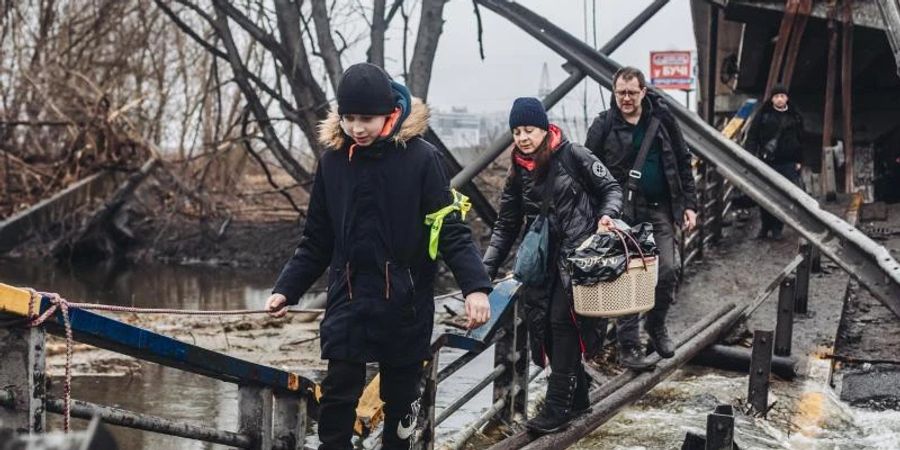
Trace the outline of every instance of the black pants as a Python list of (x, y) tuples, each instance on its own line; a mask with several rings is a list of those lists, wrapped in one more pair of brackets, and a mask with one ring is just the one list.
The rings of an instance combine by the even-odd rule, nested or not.
[[(655, 292), (655, 307), (646, 313), (647, 326), (663, 325), (670, 307), (674, 302), (675, 292), (678, 282), (678, 274), (675, 265), (676, 250), (675, 225), (672, 220), (671, 207), (667, 204), (661, 204), (654, 206), (638, 206), (635, 210), (635, 223), (648, 222), (652, 224), (654, 240), (659, 250), (658, 261), (658, 280)], [(620, 317), (617, 322), (617, 335), (620, 346), (626, 347), (639, 345), (639, 314)]]
[[(760, 206), (761, 230), (761, 234), (765, 234), (770, 231), (775, 235), (782, 232), (784, 225), (781, 221)], [(796, 167), (796, 163), (787, 163), (785, 164), (772, 164), (771, 167), (777, 171), (781, 175), (793, 183), (798, 184), (800, 179), (800, 174)]]
[(573, 311), (570, 296), (561, 281), (557, 278), (550, 302), (550, 320), (551, 342), (550, 365), (553, 372), (574, 375), (580, 366), (582, 350), (578, 327)]
[[(318, 450), (350, 450), (357, 405), (365, 384), (365, 364), (356, 362), (337, 360), (329, 360), (327, 373), (322, 383), (323, 395), (320, 402), (318, 429), (321, 444)], [(416, 363), (411, 365), (396, 367), (379, 366), (380, 378), (380, 398), (385, 402), (384, 409), (385, 418), (384, 423), (383, 450), (409, 449), (409, 435), (403, 432), (408, 432), (414, 426), (418, 411), (419, 393), (419, 384), (422, 374), (422, 363)]]

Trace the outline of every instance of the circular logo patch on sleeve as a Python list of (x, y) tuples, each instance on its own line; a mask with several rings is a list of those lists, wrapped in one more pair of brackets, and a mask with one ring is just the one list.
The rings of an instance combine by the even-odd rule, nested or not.
[(592, 165), (592, 171), (595, 176), (599, 178), (601, 178), (605, 177), (607, 173), (607, 169), (605, 167), (601, 162), (597, 161), (595, 161)]

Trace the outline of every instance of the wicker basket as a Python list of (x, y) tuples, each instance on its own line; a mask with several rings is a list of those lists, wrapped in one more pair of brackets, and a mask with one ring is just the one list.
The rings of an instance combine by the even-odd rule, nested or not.
[[(574, 310), (578, 315), (589, 317), (602, 317), (607, 318), (639, 313), (651, 310), (655, 303), (655, 289), (658, 277), (658, 257), (648, 257), (641, 253), (639, 257), (631, 258), (626, 242), (626, 238), (634, 242), (636, 249), (640, 247), (633, 237), (624, 232), (614, 229), (609, 229), (617, 235), (622, 242), (626, 254), (626, 258), (629, 262), (624, 273), (614, 280), (585, 286), (573, 285)], [(597, 231), (607, 231), (604, 227)]]
[(615, 280), (607, 282), (599, 282), (593, 285), (579, 286), (573, 285), (574, 308), (576, 313), (582, 316), (593, 317), (613, 317), (644, 312), (652, 309), (655, 303), (655, 290), (658, 274), (657, 257), (635, 258), (631, 260), (626, 271)]

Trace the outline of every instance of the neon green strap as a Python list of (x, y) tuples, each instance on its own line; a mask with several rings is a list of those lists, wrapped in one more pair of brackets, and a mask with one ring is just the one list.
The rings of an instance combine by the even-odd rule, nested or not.
[(451, 191), (453, 195), (453, 203), (425, 216), (425, 224), (430, 226), (429, 255), (433, 260), (437, 258), (439, 238), (445, 216), (455, 211), (459, 211), (463, 221), (467, 213), (471, 208), (471, 204), (468, 197), (458, 192), (455, 189)]

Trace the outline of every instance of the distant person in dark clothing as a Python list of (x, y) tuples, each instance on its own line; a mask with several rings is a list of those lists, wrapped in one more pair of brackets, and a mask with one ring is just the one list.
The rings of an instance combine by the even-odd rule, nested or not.
[[(801, 113), (789, 103), (789, 96), (786, 87), (782, 85), (776, 85), (772, 90), (771, 96), (764, 104), (749, 128), (744, 147), (793, 183), (799, 183), (802, 164), (802, 151), (801, 140), (803, 132), (803, 121)], [(761, 227), (757, 236), (758, 239), (765, 239), (771, 231), (772, 240), (782, 240), (783, 223), (760, 206), (761, 220)]]
[[(656, 352), (665, 359), (674, 356), (675, 346), (667, 330), (666, 319), (670, 306), (674, 303), (678, 277), (675, 264), (676, 256), (676, 227), (689, 232), (697, 222), (696, 190), (691, 165), (691, 155), (678, 125), (661, 96), (647, 90), (645, 75), (634, 67), (623, 67), (613, 76), (613, 91), (615, 99), (609, 110), (601, 112), (588, 130), (585, 144), (609, 169), (618, 182), (627, 188), (631, 179), (638, 183), (631, 201), (625, 199), (626, 220), (633, 224), (647, 222), (652, 224), (654, 238), (660, 252), (658, 279), (655, 294), (655, 306), (646, 315), (645, 329)], [(619, 361), (625, 367), (638, 370), (648, 369), (652, 364), (644, 357), (639, 338), (639, 314), (620, 317), (617, 324), (617, 336), (619, 344)], [(635, 170), (640, 149), (644, 140), (651, 140), (647, 155), (641, 167)]]

